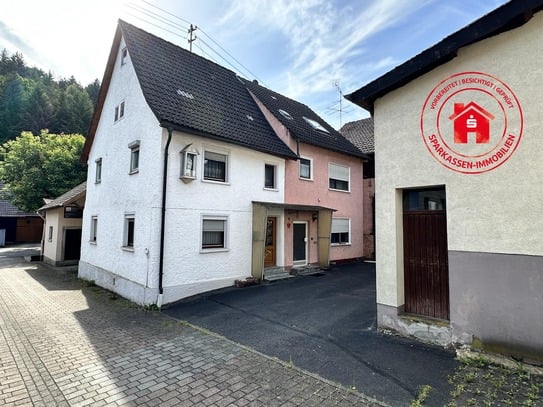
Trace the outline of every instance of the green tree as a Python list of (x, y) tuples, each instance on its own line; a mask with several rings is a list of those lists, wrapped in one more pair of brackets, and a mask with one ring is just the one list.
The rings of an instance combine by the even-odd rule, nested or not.
[(34, 211), (43, 205), (43, 198), (55, 198), (84, 181), (86, 177), (86, 167), (79, 159), (85, 140), (81, 134), (51, 134), (46, 130), (42, 130), (39, 135), (35, 135), (30, 132), (22, 132), (20, 136), (3, 144), (0, 148), (0, 179), (4, 182), (7, 189), (13, 196), (13, 203), (21, 209), (27, 211)]
[(93, 106), (88, 94), (78, 83), (70, 83), (62, 94), (60, 100), (60, 105), (55, 118), (55, 131), (66, 133), (70, 132), (82, 134), (86, 134), (88, 130), (93, 110)]

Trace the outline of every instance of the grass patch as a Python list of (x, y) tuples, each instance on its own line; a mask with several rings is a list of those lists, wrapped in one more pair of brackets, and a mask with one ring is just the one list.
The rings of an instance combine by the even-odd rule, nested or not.
[(445, 405), (449, 407), (472, 406), (513, 406), (534, 407), (543, 405), (543, 375), (530, 373), (520, 364), (510, 367), (502, 366), (486, 360), (482, 357), (461, 359), (461, 363), (454, 373), (448, 377), (452, 388), (449, 402)]

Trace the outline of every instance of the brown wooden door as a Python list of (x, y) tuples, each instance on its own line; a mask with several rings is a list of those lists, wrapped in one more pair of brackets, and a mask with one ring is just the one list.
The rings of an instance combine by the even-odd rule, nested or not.
[(405, 306), (405, 312), (435, 318), (449, 320), (449, 291), (446, 210), (424, 210), (422, 211), (412, 211), (404, 212), (403, 219)]
[(276, 265), (276, 217), (268, 217), (267, 220), (266, 237), (265, 246), (264, 267), (271, 267)]

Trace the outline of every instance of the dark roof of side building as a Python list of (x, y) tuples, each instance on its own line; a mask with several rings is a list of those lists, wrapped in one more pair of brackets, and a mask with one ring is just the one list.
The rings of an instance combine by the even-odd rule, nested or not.
[(399, 88), (441, 65), (455, 58), (459, 49), (466, 46), (521, 26), (531, 19), (533, 15), (543, 9), (543, 0), (511, 0), (472, 23), (456, 32), (385, 74), (350, 94), (344, 97), (367, 110), (373, 114), (374, 102), (379, 98), (394, 90)]
[(66, 206), (76, 201), (82, 197), (86, 192), (86, 182), (83, 182), (60, 196), (52, 200), (46, 200), (49, 201), (45, 205), (38, 209), (38, 212), (42, 212), (45, 210), (58, 207)]
[[(290, 132), (294, 138), (302, 142), (334, 151), (362, 158), (368, 158), (339, 132), (333, 128), (321, 118), (310, 108), (306, 105), (296, 101), (262, 86), (255, 81), (249, 81), (244, 79), (243, 81), (247, 87), (255, 96)], [(319, 130), (312, 126), (310, 121), (316, 122), (323, 127)]]
[(120, 19), (110, 53), (88, 137), (82, 155), (82, 160), (86, 161), (92, 144), (119, 49), (121, 38), (125, 40), (127, 49), (146, 101), (162, 127), (186, 132), (239, 145), (263, 152), (295, 160), (296, 156), (289, 148), (275, 133), (249, 93), (241, 79), (233, 72), (219, 65), (125, 22)]
[(6, 190), (3, 182), (0, 182), (0, 217), (18, 217), (39, 216), (35, 213), (23, 211), (16, 207), (12, 202), (12, 196), (10, 192)]
[(340, 133), (365, 154), (370, 154), (374, 153), (374, 121), (372, 117), (363, 119), (347, 123), (340, 128)]

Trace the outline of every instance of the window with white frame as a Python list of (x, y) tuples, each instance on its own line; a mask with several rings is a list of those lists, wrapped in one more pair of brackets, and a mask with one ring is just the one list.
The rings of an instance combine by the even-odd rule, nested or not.
[(101, 182), (102, 166), (102, 159), (101, 157), (95, 160), (95, 167), (96, 165), (95, 172), (95, 183), (99, 183)]
[(228, 218), (225, 216), (204, 216), (202, 219), (202, 241), (201, 248), (203, 251), (208, 250), (227, 249), (227, 226)]
[(92, 243), (96, 243), (97, 241), (97, 234), (98, 218), (97, 216), (93, 216), (91, 217), (90, 238), (90, 242)]
[(308, 179), (308, 180), (312, 179), (312, 160), (307, 158), (299, 158), (299, 177), (303, 179)]
[(128, 147), (130, 150), (130, 165), (129, 172), (130, 174), (137, 173), (139, 170), (139, 164), (140, 146), (140, 142), (139, 140), (135, 140), (135, 141), (129, 144)]
[(124, 47), (121, 52), (121, 65), (122, 65), (126, 64), (128, 56), (128, 51), (126, 47)]
[(125, 109), (125, 101), (122, 101), (120, 104), (115, 107), (115, 123), (124, 117)]
[(124, 248), (132, 249), (134, 246), (135, 224), (135, 214), (131, 213), (132, 214), (125, 214), (124, 221), (123, 245)]
[(221, 182), (228, 182), (228, 156), (229, 155), (210, 151), (204, 151), (204, 178), (205, 180)]
[(345, 166), (329, 163), (328, 165), (329, 179), (329, 188), (335, 190), (345, 191), (349, 191), (350, 177), (350, 168)]
[(49, 226), (48, 237), (48, 241), (50, 241), (51, 242), (53, 238), (53, 226)]
[(277, 188), (276, 183), (276, 167), (275, 165), (265, 164), (265, 183), (264, 187), (267, 189), (275, 189)]
[(350, 244), (350, 218), (332, 218), (331, 235), (331, 245), (339, 245)]

